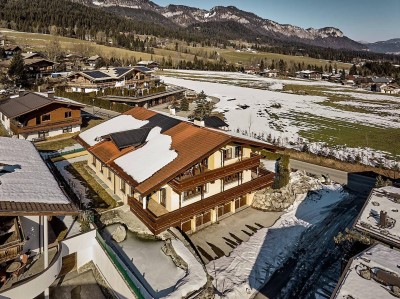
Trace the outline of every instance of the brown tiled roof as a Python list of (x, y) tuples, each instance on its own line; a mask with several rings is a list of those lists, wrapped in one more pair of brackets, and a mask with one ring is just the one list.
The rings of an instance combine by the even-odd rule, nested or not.
[(178, 157), (154, 174), (149, 178), (136, 187), (137, 191), (144, 195), (146, 195), (153, 190), (157, 189), (181, 173), (185, 169), (189, 168), (200, 160), (206, 157), (229, 141), (229, 136), (203, 128), (200, 128), (185, 122), (182, 122), (164, 133), (172, 137), (172, 143), (171, 147), (178, 153)]
[(157, 113), (153, 111), (140, 107), (136, 107), (132, 109), (131, 109), (124, 113), (126, 115), (130, 115), (139, 120), (146, 120), (151, 117), (157, 115)]
[(72, 204), (50, 204), (30, 202), (20, 202), (0, 201), (0, 216), (9, 216), (32, 215), (55, 215), (78, 215), (79, 213), (78, 209)]
[[(171, 136), (172, 140), (171, 148), (175, 150), (178, 154), (177, 158), (165, 166), (143, 182), (139, 184), (112, 161), (132, 150), (132, 147), (120, 151), (112, 141), (106, 140), (92, 147), (88, 147), (80, 138), (76, 139), (83, 144), (93, 154), (104, 163), (106, 164), (144, 196), (148, 195), (153, 191), (158, 189), (170, 181), (181, 173), (228, 143), (235, 142), (259, 146), (268, 147), (273, 150), (278, 148), (264, 143), (237, 137), (229, 135), (220, 131), (196, 126), (190, 123), (182, 121), (164, 132), (163, 134)], [(145, 120), (157, 115), (157, 113), (140, 107), (136, 107), (123, 114), (130, 115), (139, 120)]]

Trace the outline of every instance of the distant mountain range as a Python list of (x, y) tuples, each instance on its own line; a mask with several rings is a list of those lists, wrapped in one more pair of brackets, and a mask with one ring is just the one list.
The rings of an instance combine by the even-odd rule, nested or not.
[(400, 38), (395, 38), (397, 39), (392, 39), (385, 41), (380, 41), (373, 43), (367, 43), (365, 44), (368, 48), (370, 51), (379, 53), (394, 54), (400, 55)]
[(69, 0), (89, 6), (100, 7), (110, 12), (140, 21), (143, 19), (165, 26), (186, 28), (212, 34), (226, 32), (226, 36), (245, 39), (249, 37), (257, 37), (268, 38), (285, 42), (292, 42), (338, 49), (359, 50), (367, 50), (366, 46), (347, 37), (339, 29), (332, 27), (326, 27), (319, 29), (310, 28), (306, 29), (288, 24), (280, 24), (271, 20), (261, 18), (255, 14), (241, 10), (233, 6), (217, 6), (209, 10), (202, 9), (180, 5), (169, 5), (165, 7), (160, 6), (148, 0)]

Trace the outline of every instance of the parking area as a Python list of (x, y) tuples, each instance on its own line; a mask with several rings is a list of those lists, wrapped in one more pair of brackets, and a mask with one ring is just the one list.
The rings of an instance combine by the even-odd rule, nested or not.
[(263, 212), (249, 207), (201, 230), (191, 235), (190, 238), (206, 264), (213, 260), (229, 254), (238, 246), (243, 242), (248, 241), (251, 236), (261, 228), (272, 226), (282, 214), (282, 212)]

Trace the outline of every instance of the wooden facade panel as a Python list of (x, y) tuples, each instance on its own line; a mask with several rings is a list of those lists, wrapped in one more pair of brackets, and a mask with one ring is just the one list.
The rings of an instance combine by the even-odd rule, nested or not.
[[(49, 105), (35, 111), (29, 113), (20, 118), (20, 122), (24, 124), (25, 126), (30, 127), (34, 127), (38, 125), (37, 118), (39, 118), (41, 126), (46, 124), (50, 126), (55, 123), (62, 121), (68, 121), (68, 119), (75, 119), (81, 117), (81, 111), (80, 107), (63, 105), (58, 103), (53, 104)], [(50, 120), (46, 121), (42, 121), (42, 116), (48, 114), (50, 115)], [(66, 113), (71, 113), (71, 116), (66, 118)]]
[(240, 207), (245, 206), (247, 203), (246, 196), (242, 196), (240, 199)]
[(224, 214), (230, 213), (231, 211), (231, 202), (224, 204)]
[(211, 222), (211, 211), (207, 211), (209, 212), (205, 212), (203, 215), (203, 224), (207, 224), (207, 223)]
[(182, 231), (186, 232), (191, 231), (191, 220), (189, 220), (191, 219), (187, 220), (183, 222), (182, 221), (181, 227)]

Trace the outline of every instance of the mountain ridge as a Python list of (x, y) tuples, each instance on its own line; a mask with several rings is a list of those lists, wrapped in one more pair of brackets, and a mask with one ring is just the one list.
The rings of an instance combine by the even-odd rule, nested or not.
[[(341, 30), (337, 28), (329, 26), (317, 29), (313, 28), (309, 28), (305, 29), (291, 24), (282, 24), (268, 19), (264, 19), (254, 13), (241, 10), (234, 6), (216, 6), (209, 10), (182, 5), (169, 4), (165, 7), (160, 6), (149, 0), (69, 0), (91, 6), (101, 7), (108, 11), (127, 17), (135, 18), (140, 18), (140, 13), (147, 13), (144, 11), (152, 11), (152, 20), (166, 26), (173, 25), (165, 20), (168, 19), (177, 26), (185, 28), (206, 26), (208, 28), (212, 25), (226, 27), (223, 22), (233, 21), (244, 26), (256, 35), (262, 36), (288, 42), (298, 42), (311, 45), (338, 49), (361, 50), (366, 50), (365, 46), (345, 36)], [(130, 10), (130, 17), (124, 10), (124, 9)], [(245, 39), (247, 34), (243, 34), (242, 38)], [(159, 14), (158, 20), (156, 14)]]

